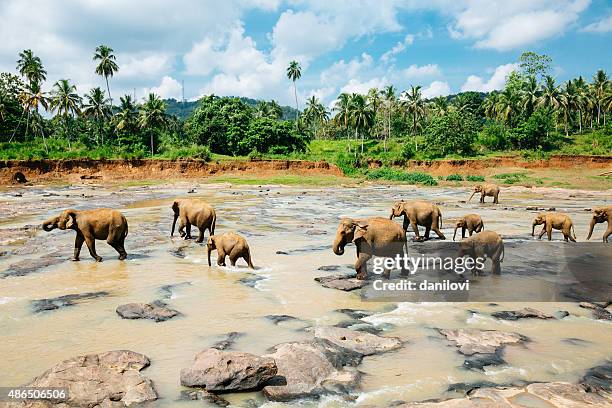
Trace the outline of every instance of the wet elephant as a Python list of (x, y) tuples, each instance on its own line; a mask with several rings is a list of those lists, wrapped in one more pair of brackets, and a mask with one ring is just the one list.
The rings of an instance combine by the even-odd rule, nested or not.
[(546, 232), (550, 242), (552, 239), (552, 230), (554, 229), (562, 231), (565, 241), (571, 240), (572, 242), (576, 242), (576, 237), (573, 223), (570, 217), (566, 214), (551, 211), (551, 212), (540, 213), (533, 221), (532, 226), (532, 236), (534, 236), (535, 228), (538, 225), (544, 225), (544, 226), (537, 239), (541, 239)]
[(484, 203), (485, 197), (489, 196), (493, 198), (493, 204), (499, 204), (498, 198), (500, 190), (499, 186), (490, 183), (488, 184), (481, 184), (474, 186), (474, 190), (468, 201), (469, 202), (477, 192), (481, 194), (480, 203)]
[[(500, 235), (493, 231), (483, 231), (473, 235), (459, 242), (459, 257), (468, 256), (475, 260), (478, 258), (483, 259), (486, 257), (490, 258), (492, 262), (492, 268), (491, 272), (494, 274), (501, 274), (501, 263), (504, 258), (504, 246), (503, 241)], [(475, 270), (473, 269), (471, 274), (476, 274)]]
[(226, 256), (229, 256), (231, 266), (235, 266), (236, 262), (239, 258), (243, 258), (246, 261), (249, 268), (255, 269), (252, 263), (249, 245), (248, 244), (245, 238), (233, 232), (227, 232), (220, 235), (212, 235), (208, 238), (207, 245), (207, 251), (208, 265), (211, 266), (211, 252), (216, 249), (218, 254), (217, 263), (220, 266), (225, 266), (225, 260)]
[(415, 234), (417, 240), (421, 239), (419, 232), (418, 226), (425, 226), (425, 239), (429, 239), (431, 229), (437, 234), (440, 239), (446, 239), (444, 235), (440, 230), (442, 227), (442, 215), (438, 206), (432, 203), (424, 201), (402, 201), (394, 203), (389, 220), (404, 215), (403, 225), (403, 229), (407, 232), (409, 224), (411, 226)]
[(479, 233), (484, 229), (484, 224), (479, 214), (467, 214), (460, 219), (456, 222), (455, 227), (453, 238), (453, 242), (455, 240), (457, 229), (461, 227), (461, 237), (465, 239), (465, 234), (466, 230), (469, 232), (469, 236), (472, 236), (474, 232)]
[(124, 245), (125, 239), (128, 233), (128, 224), (126, 219), (119, 211), (105, 208), (80, 211), (71, 209), (65, 210), (58, 216), (49, 219), (43, 222), (42, 226), (45, 231), (51, 231), (56, 228), (62, 230), (71, 229), (76, 231), (75, 246), (73, 260), (78, 261), (83, 243), (85, 242), (91, 255), (97, 262), (101, 262), (102, 258), (96, 253), (95, 244), (95, 240), (104, 240), (118, 252), (120, 261), (126, 259), (127, 255)]
[(603, 242), (608, 242), (608, 238), (612, 233), (612, 206), (608, 206), (604, 207), (600, 207), (593, 209), (593, 216), (590, 223), (588, 237), (587, 235), (587, 240), (591, 238), (595, 224), (600, 223), (607, 222), (608, 226), (603, 236)]
[(175, 229), (177, 219), (179, 219), (179, 226), (178, 230), (180, 236), (186, 239), (191, 239), (191, 226), (194, 225), (199, 229), (199, 236), (196, 242), (201, 243), (204, 239), (204, 234), (207, 229), (209, 230), (209, 235), (214, 235), (216, 220), (216, 213), (214, 209), (210, 204), (198, 199), (176, 199), (171, 206), (174, 213), (174, 218), (171, 232), (171, 236), (173, 236)]

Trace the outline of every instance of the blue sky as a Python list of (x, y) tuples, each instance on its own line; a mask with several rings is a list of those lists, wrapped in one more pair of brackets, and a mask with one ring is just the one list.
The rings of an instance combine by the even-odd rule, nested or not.
[(304, 71), (298, 85), (300, 103), (314, 94), (330, 105), (339, 92), (365, 92), (370, 88), (392, 84), (401, 91), (413, 84), (423, 86), (425, 96), (431, 97), (467, 90), (489, 91), (503, 87), (506, 75), (514, 69), (520, 52), (528, 50), (548, 54), (553, 58), (553, 74), (561, 81), (580, 75), (590, 78), (597, 69), (612, 70), (612, 2), (600, 0), (527, 0), (500, 1), (478, 0), (379, 1), (299, 0), (239, 0), (233, 1), (167, 0), (0, 0), (0, 38), (4, 39), (0, 52), (0, 71), (14, 72), (18, 52), (29, 47), (41, 58), (48, 71), (47, 90), (61, 77), (76, 82), (80, 94), (105, 83), (94, 74), (93, 50), (101, 43), (114, 47), (120, 69), (110, 83), (113, 96), (135, 92), (139, 99), (151, 90), (165, 97), (180, 98), (183, 80), (186, 99), (195, 99), (203, 94), (232, 95), (276, 100), (283, 104), (294, 104), (292, 88), (284, 73), (289, 60), (297, 59)]

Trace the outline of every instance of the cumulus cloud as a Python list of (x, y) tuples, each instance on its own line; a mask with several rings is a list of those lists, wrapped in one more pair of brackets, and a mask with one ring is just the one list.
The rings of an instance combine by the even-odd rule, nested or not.
[(590, 24), (584, 27), (582, 31), (590, 32), (603, 33), (612, 32), (612, 15), (609, 16), (604, 18), (596, 22)]
[(437, 76), (441, 75), (441, 71), (437, 64), (429, 64), (421, 66), (418, 66), (414, 64), (402, 71), (403, 78), (412, 79)]
[(489, 79), (485, 81), (482, 77), (471, 74), (461, 88), (461, 91), (467, 91), (488, 92), (501, 89), (504, 87), (508, 75), (519, 68), (518, 64), (512, 63), (509, 64), (501, 65), (497, 67)]
[(141, 56), (132, 56), (128, 54), (119, 54), (118, 59), (122, 62), (119, 70), (115, 76), (119, 78), (157, 78), (161, 75), (168, 73), (172, 68), (172, 57), (167, 54), (152, 54)]
[[(388, 51), (383, 54), (380, 58), (381, 62), (386, 63), (393, 61), (395, 56), (403, 52), (406, 48), (414, 43), (414, 35), (410, 34), (407, 34), (403, 41), (399, 42), (393, 47)], [(431, 29), (430, 32), (431, 34)]]
[(388, 84), (387, 78), (373, 78), (364, 82), (354, 79), (350, 79), (347, 84), (343, 86), (340, 90), (341, 93), (355, 93), (366, 94), (370, 88), (381, 88)]
[(165, 99), (173, 98), (179, 100), (181, 99), (182, 93), (182, 87), (180, 83), (175, 79), (169, 76), (164, 76), (161, 81), (160, 85), (156, 87), (143, 89), (143, 94), (148, 95), (149, 93), (153, 93)]
[(451, 94), (451, 88), (447, 82), (439, 81), (433, 81), (430, 85), (426, 87), (422, 90), (422, 94), (423, 98), (433, 98), (439, 96), (445, 96)]

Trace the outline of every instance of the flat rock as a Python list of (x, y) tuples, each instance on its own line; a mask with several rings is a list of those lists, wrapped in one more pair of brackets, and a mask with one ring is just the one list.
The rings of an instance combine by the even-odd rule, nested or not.
[(506, 332), (494, 330), (464, 329), (438, 329), (438, 331), (459, 348), (459, 352), (465, 355), (472, 355), (478, 353), (494, 353), (507, 344), (516, 344), (524, 342), (528, 340), (524, 335), (512, 332)]
[(168, 308), (166, 304), (158, 300), (151, 303), (131, 303), (118, 306), (116, 310), (117, 314), (124, 319), (150, 319), (156, 322), (160, 322), (168, 320), (180, 314), (178, 311)]
[(267, 355), (275, 360), (278, 368), (277, 377), (263, 388), (263, 393), (268, 399), (276, 401), (287, 401), (298, 398), (316, 398), (324, 394), (343, 394), (357, 386), (360, 378), (359, 372), (349, 365), (357, 365), (361, 360), (361, 354), (351, 352), (347, 349), (340, 349), (334, 344), (324, 340), (317, 340), (313, 341), (297, 343), (286, 343), (275, 346), (274, 353)]
[(401, 340), (394, 337), (384, 337), (362, 331), (356, 331), (345, 328), (329, 326), (320, 326), (315, 329), (314, 337), (324, 339), (336, 345), (364, 355), (369, 355), (376, 354), (398, 349), (402, 346)]
[(276, 325), (277, 325), (282, 322), (294, 320), (298, 320), (297, 318), (289, 315), (285, 315), (283, 314), (281, 315), (269, 315), (263, 316), (267, 319), (271, 321)]
[(107, 296), (110, 294), (105, 291), (99, 291), (97, 292), (90, 292), (79, 294), (72, 294), (60, 296), (55, 298), (41, 299), (32, 301), (32, 306), (34, 313), (39, 313), (44, 311), (55, 310), (60, 308), (72, 306), (82, 301)]
[(208, 403), (221, 407), (226, 407), (230, 406), (230, 402), (220, 396), (205, 390), (197, 389), (191, 389), (187, 390), (182, 390), (180, 398), (182, 400), (196, 400), (205, 401)]
[(127, 350), (119, 350), (96, 354), (84, 355), (66, 360), (56, 365), (24, 386), (50, 388), (48, 387), (68, 388), (69, 400), (64, 402), (58, 401), (37, 401), (8, 404), (8, 407), (125, 407), (157, 399), (157, 394), (151, 381), (139, 373), (142, 369), (150, 365), (150, 360), (144, 355)]
[(191, 282), (187, 281), (183, 282), (181, 282), (172, 284), (164, 285), (160, 287), (159, 291), (163, 299), (171, 299), (175, 294), (175, 290), (182, 288), (186, 286), (191, 286), (192, 284)]
[(527, 318), (548, 319), (555, 319), (555, 317), (547, 314), (541, 311), (531, 308), (524, 308), (519, 310), (513, 311), (501, 311), (492, 313), (493, 317), (504, 320), (515, 320)]
[(501, 387), (477, 389), (464, 398), (457, 398), (444, 401), (424, 402), (414, 402), (398, 405), (399, 408), (510, 408), (543, 407), (549, 408), (612, 407), (612, 403), (610, 399), (598, 394), (586, 392), (584, 388), (579, 385), (561, 382), (553, 382), (551, 383), (535, 383), (522, 387)]
[(581, 302), (579, 305), (580, 307), (592, 310), (592, 315), (594, 319), (599, 320), (612, 320), (612, 314), (607, 309), (596, 303), (586, 302)]
[(236, 341), (238, 339), (243, 336), (244, 336), (244, 333), (236, 332), (230, 332), (226, 334), (225, 334), (223, 339), (216, 342), (212, 345), (211, 344), (211, 348), (214, 348), (218, 350), (226, 350), (232, 347)]
[(588, 391), (595, 392), (603, 391), (608, 393), (612, 392), (612, 361), (609, 361), (601, 365), (589, 369), (581, 380), (580, 383), (584, 385)]
[(361, 280), (349, 275), (332, 275), (330, 276), (326, 276), (314, 278), (314, 280), (321, 284), (323, 287), (335, 289), (345, 291), (350, 291), (354, 290), (359, 289), (369, 284), (368, 280)]
[(65, 259), (50, 255), (46, 255), (39, 258), (25, 259), (10, 265), (0, 276), (1, 277), (7, 277), (24, 276), (41, 271), (46, 268), (63, 263)]
[(180, 375), (181, 384), (190, 387), (201, 387), (209, 391), (239, 391), (256, 389), (275, 376), (277, 372), (277, 365), (274, 359), (270, 357), (261, 357), (248, 353), (223, 351), (213, 348), (209, 348), (198, 353), (191, 367), (182, 369)]

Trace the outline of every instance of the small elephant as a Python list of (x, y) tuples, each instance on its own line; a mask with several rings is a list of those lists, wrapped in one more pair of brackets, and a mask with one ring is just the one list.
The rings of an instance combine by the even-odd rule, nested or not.
[(86, 243), (91, 255), (97, 262), (101, 262), (102, 258), (97, 255), (95, 248), (95, 239), (104, 240), (119, 253), (119, 260), (126, 260), (127, 254), (123, 244), (128, 233), (128, 224), (126, 219), (119, 211), (105, 208), (80, 211), (71, 209), (65, 210), (57, 217), (53, 217), (47, 220), (42, 224), (42, 228), (47, 232), (57, 228), (61, 230), (72, 229), (76, 231), (75, 245), (74, 252), (73, 261), (79, 261), (80, 251), (84, 242)]
[(477, 192), (481, 194), (480, 203), (484, 203), (485, 196), (490, 196), (494, 198), (493, 203), (498, 205), (498, 198), (500, 190), (499, 186), (493, 184), (487, 183), (489, 184), (484, 184), (476, 185), (473, 192), (468, 201), (469, 202)]
[(461, 228), (461, 236), (463, 240), (467, 228), (470, 237), (474, 232), (479, 233), (484, 229), (484, 224), (479, 214), (467, 214), (459, 220), (456, 223), (453, 237), (453, 241), (455, 241), (456, 233), (458, 228)]
[[(501, 265), (500, 265), (504, 258), (504, 246), (503, 241), (500, 235), (493, 231), (482, 231), (459, 242), (459, 258), (467, 255), (473, 259), (479, 258), (484, 259), (486, 256), (490, 258), (492, 262), (492, 274), (501, 274)], [(475, 269), (472, 269), (472, 274), (476, 274)]]
[(175, 229), (177, 219), (180, 218), (178, 233), (186, 239), (191, 239), (191, 226), (194, 225), (199, 229), (199, 238), (195, 241), (199, 243), (203, 242), (205, 230), (209, 229), (209, 235), (214, 235), (216, 220), (216, 214), (214, 208), (204, 201), (196, 199), (176, 199), (171, 206), (174, 213), (174, 218), (172, 226), (171, 236), (173, 236)]
[(417, 240), (422, 240), (419, 231), (418, 226), (425, 226), (425, 239), (429, 239), (430, 230), (434, 231), (440, 239), (446, 239), (444, 235), (440, 230), (442, 227), (442, 215), (438, 206), (429, 202), (423, 201), (402, 201), (394, 203), (389, 220), (404, 215), (403, 228), (407, 233), (408, 226), (411, 225), (415, 234)]
[(606, 206), (593, 209), (593, 216), (591, 220), (587, 241), (591, 238), (595, 224), (600, 223), (607, 222), (608, 226), (603, 236), (603, 242), (608, 242), (608, 238), (612, 233), (612, 206)]
[(225, 261), (225, 257), (229, 255), (231, 266), (235, 266), (236, 262), (239, 258), (243, 258), (247, 263), (249, 268), (255, 269), (252, 263), (249, 247), (245, 238), (233, 232), (227, 232), (220, 235), (210, 235), (207, 242), (207, 249), (208, 265), (211, 266), (211, 252), (216, 249), (218, 253), (217, 265), (222, 266), (226, 266)]
[(541, 239), (545, 232), (547, 233), (549, 242), (552, 240), (552, 230), (554, 229), (561, 230), (564, 236), (565, 241), (571, 240), (572, 242), (576, 242), (576, 237), (573, 223), (570, 217), (566, 214), (551, 211), (551, 212), (540, 213), (533, 221), (532, 226), (532, 236), (534, 236), (535, 226), (545, 224), (537, 239)]
[[(367, 278), (367, 262), (372, 256), (391, 257), (395, 258), (397, 255), (404, 256), (408, 251), (405, 231), (399, 225), (392, 221), (379, 217), (376, 217), (363, 220), (357, 220), (345, 218), (340, 221), (333, 244), (333, 252), (337, 255), (343, 255), (345, 246), (352, 241), (355, 245), (357, 250), (357, 260), (355, 264), (355, 269), (357, 273), (357, 278), (363, 280)], [(391, 271), (385, 271), (385, 277), (389, 277)]]

